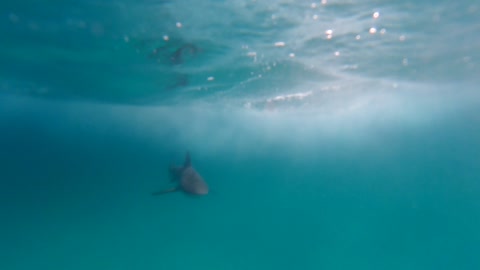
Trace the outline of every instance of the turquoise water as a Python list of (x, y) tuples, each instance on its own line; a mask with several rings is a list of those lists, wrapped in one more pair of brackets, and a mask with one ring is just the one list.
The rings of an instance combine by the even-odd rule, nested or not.
[[(395, 1), (228, 1), (81, 1), (31, 1), (1, 3), (0, 25), (0, 269), (458, 269), (480, 269), (480, 96), (478, 89), (480, 66), (480, 5), (471, 1), (441, 2)], [(186, 150), (190, 150), (193, 164), (211, 187), (208, 196), (195, 197), (179, 192), (157, 197), (150, 193), (170, 186), (167, 167), (172, 163), (182, 164)]]

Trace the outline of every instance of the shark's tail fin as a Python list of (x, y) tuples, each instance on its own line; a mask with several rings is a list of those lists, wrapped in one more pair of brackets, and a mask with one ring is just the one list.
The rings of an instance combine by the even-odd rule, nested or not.
[(166, 189), (168, 190), (163, 190), (155, 192), (152, 193), (153, 196), (161, 195), (174, 192), (179, 191), (179, 188), (177, 187), (173, 187), (175, 188)]

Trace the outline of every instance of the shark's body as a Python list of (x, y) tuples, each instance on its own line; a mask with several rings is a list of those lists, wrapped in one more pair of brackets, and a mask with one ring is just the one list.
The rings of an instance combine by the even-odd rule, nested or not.
[(156, 192), (151, 195), (159, 195), (172, 192), (181, 191), (192, 194), (197, 195), (204, 195), (208, 194), (209, 190), (208, 186), (199, 173), (192, 167), (189, 152), (187, 152), (185, 160), (183, 167), (176, 167), (174, 166), (170, 167), (170, 173), (172, 177), (172, 181), (180, 183), (177, 186), (170, 189)]

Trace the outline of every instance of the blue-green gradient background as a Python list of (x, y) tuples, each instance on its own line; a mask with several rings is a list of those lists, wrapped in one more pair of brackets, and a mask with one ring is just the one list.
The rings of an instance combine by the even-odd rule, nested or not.
[[(28, 1), (0, 3), (0, 269), (312, 269), (480, 269), (480, 96), (478, 89), (480, 66), (480, 5), (472, 1), (333, 1), (328, 2), (235, 0), (231, 1)], [(212, 190), (206, 197), (194, 197), (178, 192), (155, 198), (150, 193), (170, 186), (167, 169), (170, 163), (182, 163), (186, 149), (191, 151), (193, 165), (203, 176)], [(199, 50), (185, 51), (173, 61), (174, 52), (190, 43)]]

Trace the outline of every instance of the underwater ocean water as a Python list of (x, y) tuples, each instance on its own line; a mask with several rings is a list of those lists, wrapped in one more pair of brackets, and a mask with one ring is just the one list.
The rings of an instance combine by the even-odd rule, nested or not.
[[(480, 269), (480, 3), (475, 1), (287, 0), (233, 0), (49, 1), (27, 0), (0, 3), (0, 269), (277, 269)], [(211, 188), (207, 196), (191, 196), (181, 191), (153, 197), (151, 193), (172, 187), (167, 167), (183, 163), (186, 151), (190, 151), (192, 164)]]

